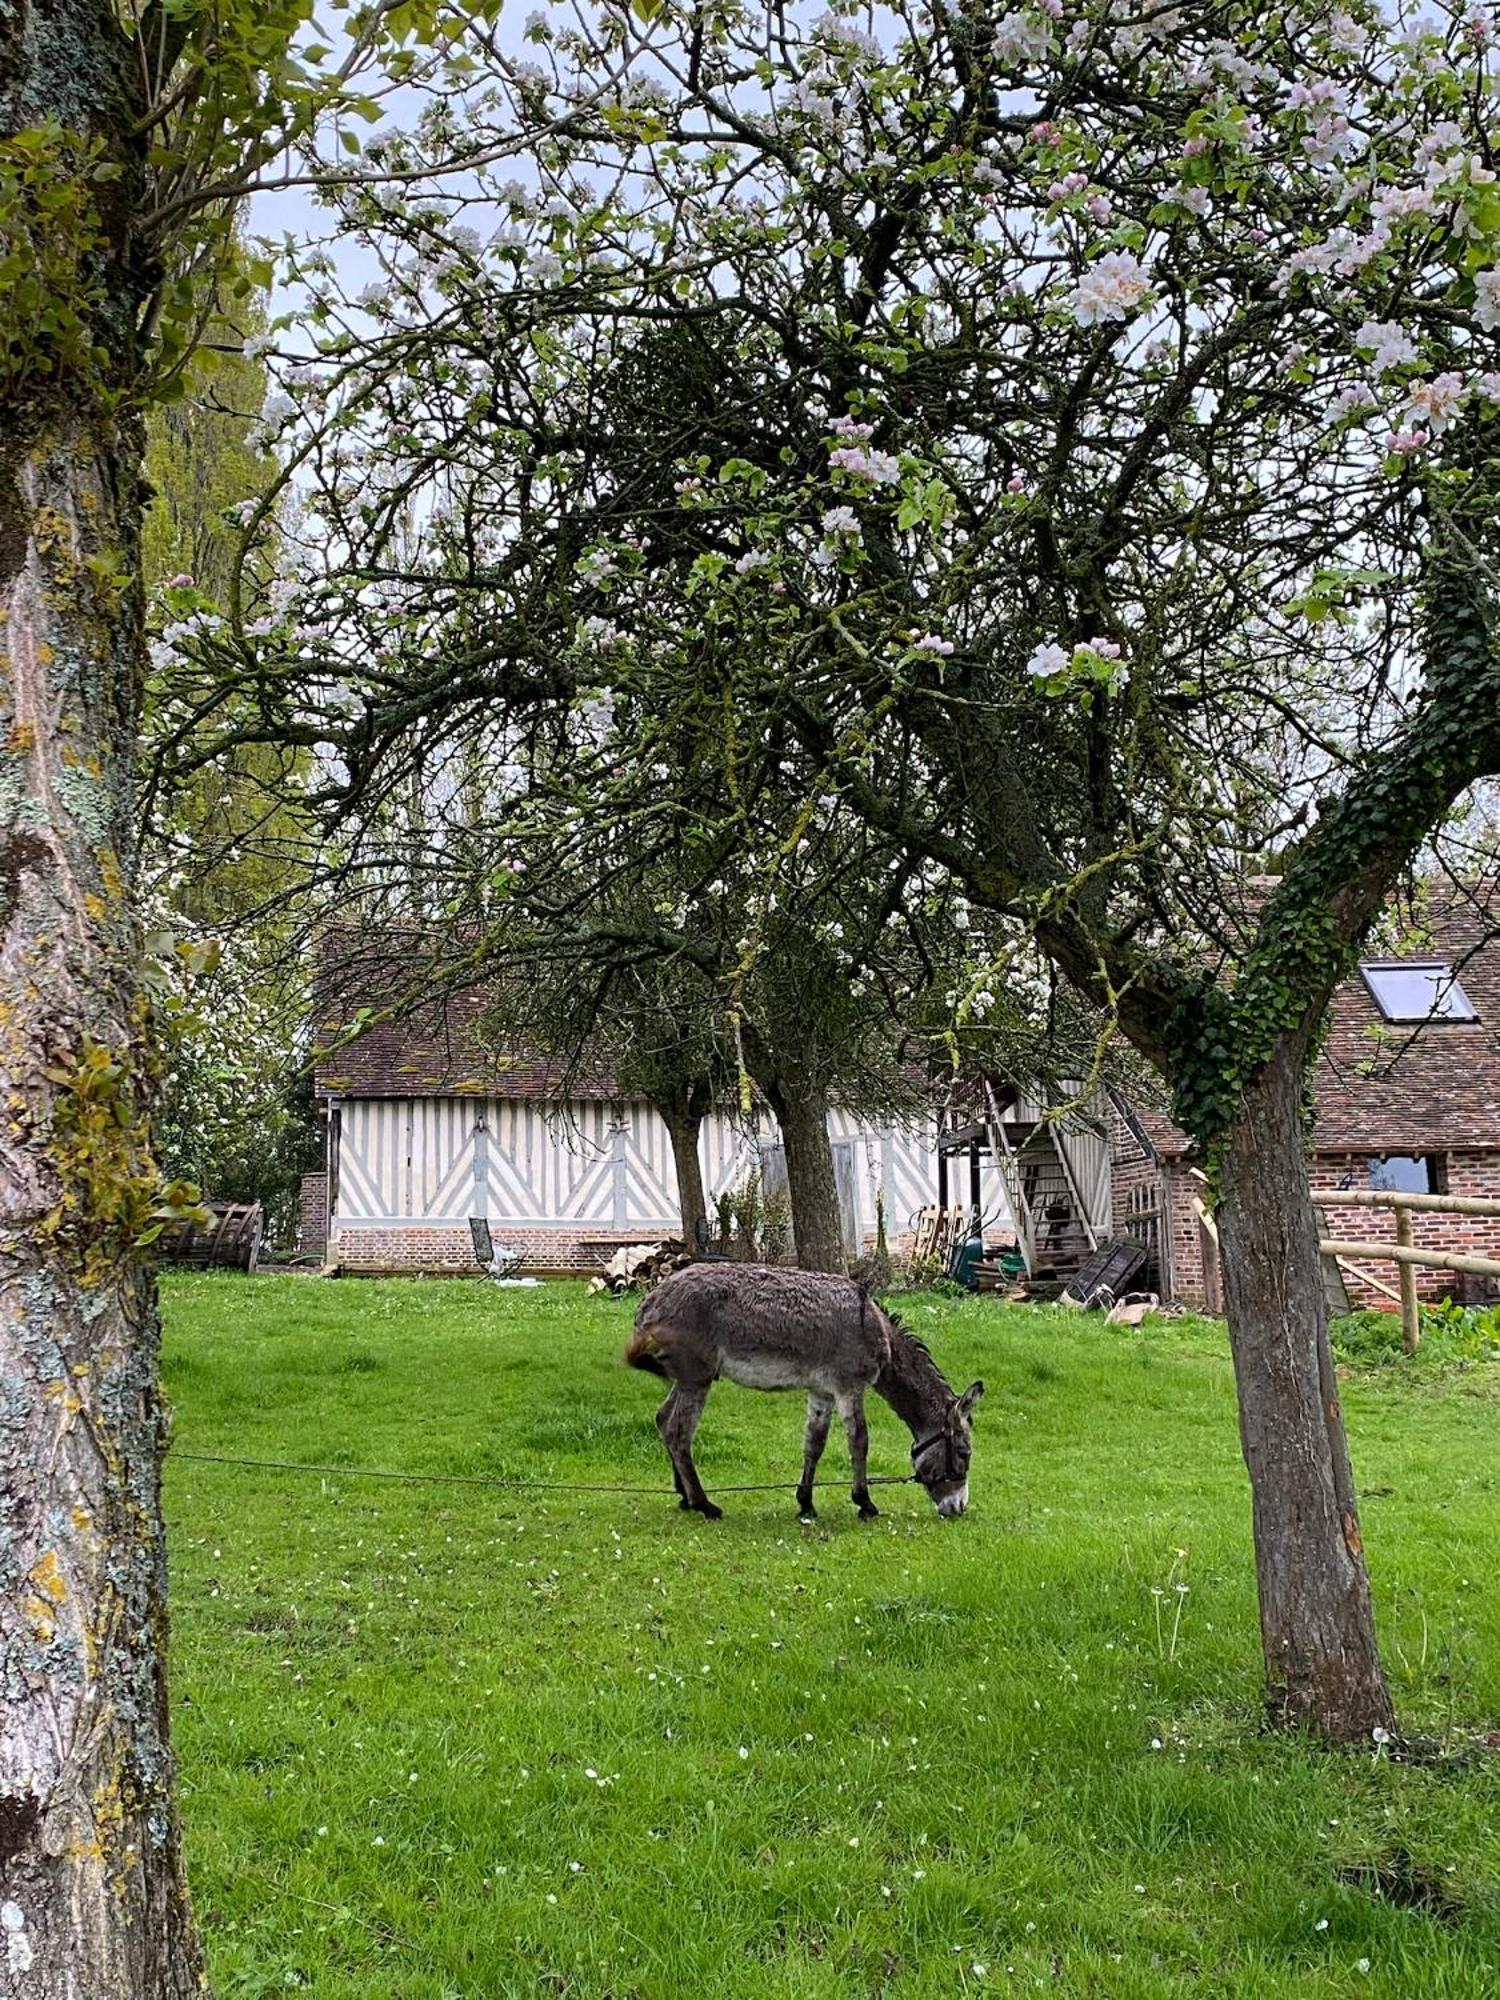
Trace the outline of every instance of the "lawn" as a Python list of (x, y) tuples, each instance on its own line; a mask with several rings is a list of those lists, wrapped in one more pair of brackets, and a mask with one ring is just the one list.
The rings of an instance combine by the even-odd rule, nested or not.
[[(1262, 1734), (1248, 1515), (1229, 1367), (1216, 1329), (1182, 1322), (1123, 1332), (1083, 1318), (967, 1300), (909, 1299), (903, 1308), (956, 1385), (983, 1374), (970, 1514), (942, 1523), (916, 1488), (883, 1489), (881, 1520), (861, 1525), (847, 1501), (841, 1437), (830, 1442), (816, 1528), (794, 1519), (801, 1403), (722, 1386), (710, 1400), (697, 1455), (724, 1522), (678, 1514), (650, 1417), (661, 1386), (618, 1365), (631, 1307), (561, 1285), (530, 1292), (422, 1281), (364, 1282), (226, 1276), (174, 1277), (167, 1286), (167, 1378), (177, 1417), (168, 1480), (176, 1721), (192, 1875), (220, 2000), (304, 1990), (328, 2000), (496, 2000), (525, 1994), (644, 2000), (1042, 1992), (1067, 1996), (1486, 1996), (1500, 1990), (1500, 1760), (1480, 1740), (1500, 1722), (1500, 1578), (1494, 1564), (1500, 1367), (1357, 1373), (1345, 1387), (1386, 1654), (1405, 1724), (1439, 1739), (1427, 1762), (1396, 1763), (1382, 1746), (1333, 1755)], [(191, 1463), (188, 1452), (457, 1474), (639, 1485), (641, 1496), (411, 1483)], [(872, 1470), (904, 1472), (907, 1434), (872, 1398)], [(784, 1490), (723, 1496), (723, 1486), (775, 1479)]]

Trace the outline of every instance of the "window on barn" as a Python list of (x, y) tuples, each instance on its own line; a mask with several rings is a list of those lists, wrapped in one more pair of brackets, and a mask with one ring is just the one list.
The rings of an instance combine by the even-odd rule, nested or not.
[(1360, 971), (1384, 1018), (1394, 1023), (1420, 1024), (1432, 1021), (1474, 1021), (1478, 1017), (1450, 964), (1441, 961), (1363, 962)]
[(1369, 1182), (1372, 1189), (1387, 1192), (1434, 1194), (1446, 1193), (1446, 1161), (1442, 1155), (1421, 1156), (1382, 1156), (1369, 1161)]

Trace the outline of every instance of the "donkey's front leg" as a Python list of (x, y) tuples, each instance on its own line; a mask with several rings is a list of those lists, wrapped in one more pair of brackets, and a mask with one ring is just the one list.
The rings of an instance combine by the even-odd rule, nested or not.
[(699, 1478), (692, 1457), (691, 1446), (711, 1384), (693, 1385), (679, 1383), (662, 1418), (662, 1436), (671, 1456), (685, 1504), (710, 1519), (722, 1518), (722, 1510), (709, 1500)]
[(852, 1500), (863, 1519), (875, 1518), (879, 1512), (870, 1498), (867, 1475), (868, 1429), (864, 1412), (862, 1392), (857, 1390), (839, 1397), (839, 1409), (845, 1428), (850, 1451), (852, 1474)]
[(833, 1405), (831, 1398), (816, 1392), (809, 1393), (802, 1476), (797, 1491), (799, 1517), (804, 1520), (816, 1519), (813, 1495), (815, 1473), (825, 1446), (831, 1423)]

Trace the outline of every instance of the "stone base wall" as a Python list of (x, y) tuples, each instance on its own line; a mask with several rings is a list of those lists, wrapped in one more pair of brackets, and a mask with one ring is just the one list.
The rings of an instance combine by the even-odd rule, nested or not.
[[(373, 1275), (422, 1273), (479, 1276), (468, 1225), (434, 1224), (382, 1229), (338, 1225), (327, 1250), (327, 1260), (344, 1271)], [(595, 1276), (620, 1246), (658, 1240), (650, 1231), (609, 1235), (575, 1227), (515, 1227), (491, 1218), (492, 1241), (521, 1251), (521, 1271), (527, 1275)], [(909, 1252), (912, 1239), (908, 1236), (891, 1241), (893, 1258)], [(867, 1252), (873, 1248), (873, 1232), (863, 1246)]]
[[(328, 1259), (345, 1270), (373, 1273), (428, 1272), (479, 1276), (468, 1225), (435, 1224), (381, 1229), (338, 1226), (329, 1245)], [(648, 1233), (624, 1233), (614, 1236), (574, 1228), (519, 1228), (491, 1219), (493, 1242), (521, 1251), (523, 1273), (562, 1275), (595, 1273), (619, 1247), (633, 1242), (656, 1240)]]

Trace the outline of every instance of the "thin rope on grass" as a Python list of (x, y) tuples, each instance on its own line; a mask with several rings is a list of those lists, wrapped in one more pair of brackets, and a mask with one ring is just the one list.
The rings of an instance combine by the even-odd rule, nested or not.
[[(169, 1457), (177, 1461), (329, 1476), (382, 1479), (402, 1483), (432, 1483), (521, 1490), (620, 1495), (661, 1498), (676, 1497), (672, 1490), (619, 1484), (551, 1481), (529, 1476), (464, 1475), (284, 1461), (172, 1450)], [(794, 1489), (785, 1481), (761, 1484), (714, 1486), (715, 1493), (787, 1492)], [(867, 1484), (887, 1486), (914, 1483), (914, 1476), (874, 1475)]]

